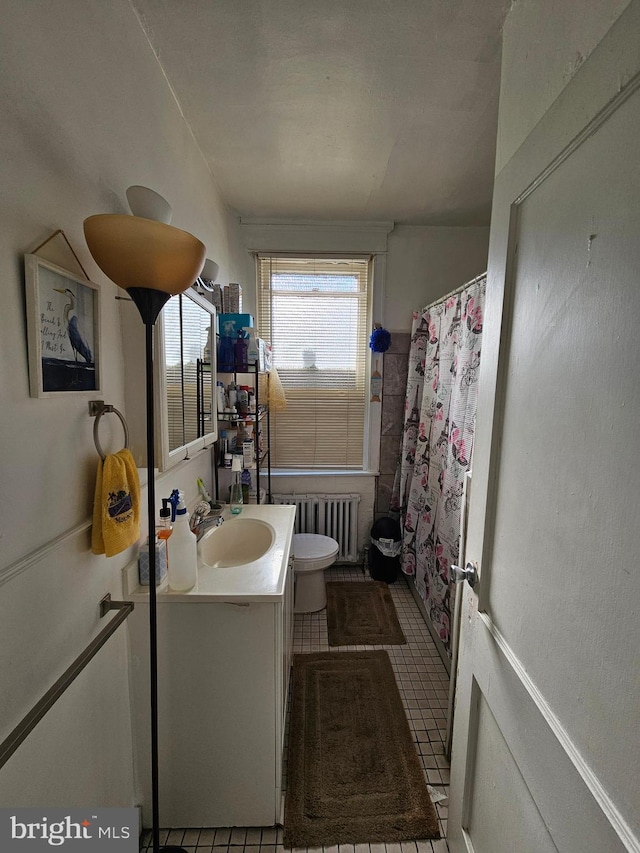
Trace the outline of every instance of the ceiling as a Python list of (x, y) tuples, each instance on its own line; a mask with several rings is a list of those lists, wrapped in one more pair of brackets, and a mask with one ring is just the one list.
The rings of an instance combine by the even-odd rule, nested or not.
[(484, 225), (489, 224), (499, 90), (501, 27), (509, 0), (171, 0), (131, 0), (226, 202), (244, 217), (365, 221), (391, 220), (397, 223), (429, 225)]

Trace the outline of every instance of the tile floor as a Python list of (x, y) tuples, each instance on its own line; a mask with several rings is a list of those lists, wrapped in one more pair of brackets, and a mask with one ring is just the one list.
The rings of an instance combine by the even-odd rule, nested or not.
[[(332, 650), (358, 650), (368, 648), (384, 648), (389, 653), (414, 739), (424, 770), (426, 780), (433, 790), (431, 794), (448, 796), (449, 768), (444, 752), (448, 695), (448, 675), (406, 582), (402, 577), (390, 587), (400, 622), (407, 640), (407, 646), (354, 646), (332, 647)], [(190, 853), (283, 853), (282, 828), (244, 828), (164, 829), (159, 838), (162, 844), (180, 845)], [(415, 841), (398, 844), (373, 844), (343, 845), (324, 848), (294, 849), (293, 853), (448, 853), (446, 837), (448, 800), (436, 803), (442, 839), (435, 841)], [(325, 611), (314, 614), (295, 615), (293, 653), (329, 651)], [(359, 568), (334, 567), (326, 571), (326, 580), (368, 580)], [(150, 831), (142, 837), (141, 850), (151, 849)]]

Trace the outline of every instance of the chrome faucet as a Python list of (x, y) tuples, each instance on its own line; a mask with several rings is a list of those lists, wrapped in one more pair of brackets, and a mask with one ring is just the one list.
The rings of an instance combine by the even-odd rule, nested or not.
[(221, 515), (209, 516), (210, 510), (209, 504), (203, 501), (196, 505), (190, 520), (190, 528), (195, 535), (198, 541), (199, 541), (207, 530), (211, 527), (218, 527), (225, 521)]

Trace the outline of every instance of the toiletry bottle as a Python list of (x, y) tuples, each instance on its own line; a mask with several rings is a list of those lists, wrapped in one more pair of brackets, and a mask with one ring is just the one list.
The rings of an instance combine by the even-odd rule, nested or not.
[(162, 507), (159, 512), (159, 521), (156, 533), (157, 539), (166, 543), (167, 566), (168, 566), (168, 552), (169, 550), (167, 541), (172, 534), (172, 521), (171, 523), (172, 511), (169, 498), (162, 498)]
[(250, 500), (251, 478), (251, 474), (249, 470), (243, 469), (241, 476), (241, 484), (242, 488), (243, 504), (248, 505)]
[(218, 349), (218, 369), (222, 372), (233, 372), (234, 368), (234, 342), (233, 338), (224, 335), (220, 337), (220, 341)]
[(239, 330), (237, 338), (234, 344), (236, 370), (241, 371), (246, 371), (248, 366), (247, 363), (247, 352), (248, 346), (242, 330)]
[(214, 502), (203, 481), (199, 476), (196, 481), (201, 495), (206, 502), (211, 506), (213, 506)]
[(242, 466), (242, 458), (239, 456), (234, 456), (232, 466), (235, 476), (235, 481), (231, 486), (230, 495), (231, 514), (236, 515), (242, 511), (243, 501), (243, 497), (241, 480)]
[(258, 346), (255, 334), (255, 329), (250, 327), (248, 328), (244, 328), (243, 330), (247, 336), (247, 361), (248, 365), (255, 365), (259, 358)]
[(168, 542), (169, 548), (169, 586), (176, 591), (187, 591), (195, 585), (197, 580), (197, 540), (189, 525), (189, 517), (182, 493), (174, 489), (171, 499), (174, 510), (172, 535)]
[(226, 396), (224, 385), (222, 381), (217, 381), (216, 385), (217, 395), (217, 408), (218, 414), (221, 418), (224, 412), (227, 405)]
[(238, 413), (241, 417), (245, 417), (248, 413), (248, 389), (244, 386), (240, 386), (237, 392), (237, 407)]
[(237, 388), (235, 382), (231, 381), (228, 386), (227, 393), (229, 404), (229, 406), (232, 410), (235, 409), (237, 401)]
[(218, 461), (219, 467), (224, 467), (224, 462), (225, 456), (228, 451), (228, 445), (227, 430), (221, 430), (219, 440), (219, 456)]

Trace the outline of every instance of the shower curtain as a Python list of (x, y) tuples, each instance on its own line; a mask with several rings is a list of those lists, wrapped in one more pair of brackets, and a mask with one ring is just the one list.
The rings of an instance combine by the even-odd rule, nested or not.
[(470, 465), (473, 447), (486, 278), (485, 274), (465, 285), (455, 293), (413, 315), (413, 320), (401, 454), (393, 490), (392, 511), (399, 512), (403, 538), (401, 564), (403, 572), (411, 576), (424, 603), (430, 620), (446, 651), (450, 655), (451, 586), (448, 581), (449, 566), (459, 560), (460, 521), (464, 476)]

